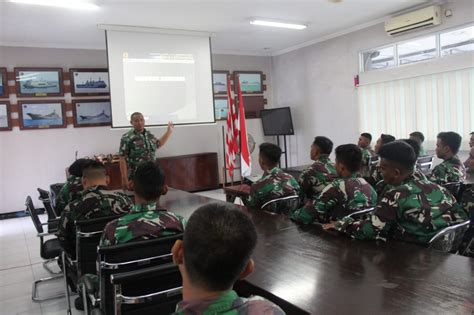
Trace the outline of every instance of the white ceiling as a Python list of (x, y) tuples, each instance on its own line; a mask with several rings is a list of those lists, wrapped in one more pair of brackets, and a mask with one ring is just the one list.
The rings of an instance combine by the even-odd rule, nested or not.
[[(390, 15), (427, 2), (426, 0), (345, 0), (340, 3), (332, 3), (326, 0), (179, 0), (101, 0), (99, 11), (78, 11), (67, 9), (10, 3), (4, 0), (0, 0), (0, 45), (44, 47), (105, 49), (104, 31), (97, 28), (97, 24), (115, 24), (206, 31), (215, 33), (212, 42), (213, 51), (221, 53), (264, 55), (277, 54), (283, 50), (335, 34), (362, 25), (369, 25)], [(250, 25), (249, 20), (253, 17), (272, 18), (309, 24), (308, 28), (302, 31), (271, 28)]]

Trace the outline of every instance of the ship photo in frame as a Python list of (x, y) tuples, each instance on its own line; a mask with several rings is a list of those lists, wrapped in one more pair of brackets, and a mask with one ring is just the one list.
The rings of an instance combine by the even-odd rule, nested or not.
[(20, 130), (37, 129), (65, 128), (66, 124), (65, 105), (63, 101), (58, 101), (53, 100), (49, 101), (26, 101), (18, 103)]
[(14, 69), (15, 75), (15, 81), (18, 97), (38, 97), (61, 96), (63, 95), (62, 72), (62, 68), (27, 68), (23, 67)]
[(74, 127), (81, 127), (104, 126), (111, 126), (111, 107), (110, 100), (106, 99), (103, 100), (97, 99), (95, 100), (81, 100), (73, 101), (73, 107)]
[(83, 69), (70, 69), (70, 73), (71, 91), (72, 96), (92, 96), (109, 95), (110, 91), (109, 78), (108, 69), (89, 69), (85, 68)]

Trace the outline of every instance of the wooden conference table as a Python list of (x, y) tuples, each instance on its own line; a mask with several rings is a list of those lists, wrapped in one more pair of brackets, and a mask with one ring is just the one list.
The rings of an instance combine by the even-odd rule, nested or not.
[[(445, 314), (449, 313), (464, 314), (474, 314), (474, 259), (427, 249), (413, 244), (391, 241), (386, 243), (371, 241), (356, 241), (334, 232), (323, 231), (318, 225), (298, 226), (285, 217), (241, 208), (249, 214), (256, 227), (259, 239), (258, 244), (253, 256), (256, 266), (254, 273), (235, 287), (241, 291), (261, 295), (275, 302), (284, 308), (288, 314), (403, 314)], [(196, 208), (207, 203), (220, 201), (172, 189), (162, 199), (162, 205), (169, 210), (188, 218)]]

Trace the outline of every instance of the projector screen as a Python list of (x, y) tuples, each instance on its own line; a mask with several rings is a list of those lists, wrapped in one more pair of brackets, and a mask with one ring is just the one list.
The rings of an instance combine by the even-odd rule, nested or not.
[(211, 56), (210, 40), (209, 36), (202, 36), (133, 31), (113, 30), (106, 29), (112, 115), (112, 128), (130, 127), (130, 115), (134, 112), (140, 112), (144, 115), (147, 126), (167, 125), (168, 121), (172, 121), (176, 124), (199, 124), (215, 122), (213, 96)]

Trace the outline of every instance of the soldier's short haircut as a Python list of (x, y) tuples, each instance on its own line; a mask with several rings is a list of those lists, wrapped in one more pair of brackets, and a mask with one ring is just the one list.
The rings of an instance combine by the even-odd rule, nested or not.
[(277, 164), (280, 160), (280, 159), (282, 152), (281, 148), (274, 144), (270, 143), (263, 143), (259, 146), (260, 154), (268, 163), (273, 165)]
[(372, 141), (372, 135), (369, 133), (362, 133), (361, 136), (366, 138), (370, 140), (368, 141)]
[(331, 154), (333, 147), (333, 143), (329, 138), (322, 136), (318, 136), (314, 138), (313, 145), (317, 146), (320, 150), (322, 154)]
[(134, 190), (136, 194), (147, 201), (156, 200), (162, 193), (163, 188), (165, 181), (165, 175), (162, 169), (157, 161), (147, 161), (139, 164), (137, 168), (133, 178)]
[(139, 112), (135, 112), (131, 114), (130, 119), (132, 121), (135, 115), (139, 115), (143, 116), (143, 114)]
[(238, 278), (248, 262), (257, 242), (257, 235), (255, 227), (247, 215), (231, 203), (211, 203), (198, 208), (190, 217), (186, 226), (183, 239), (184, 247), (184, 264), (191, 283), (213, 291), (221, 291), (230, 289)]
[(83, 169), (91, 160), (89, 159), (81, 158), (76, 160), (69, 166), (68, 170), (69, 174), (78, 177), (82, 177), (83, 173)]
[(462, 140), (461, 136), (455, 132), (449, 131), (451, 132), (440, 132), (437, 136), (437, 138), (441, 140), (442, 143), (450, 148), (453, 154), (457, 154), (460, 148)]
[(362, 151), (357, 145), (353, 144), (347, 144), (338, 146), (335, 150), (336, 156), (336, 160), (341, 163), (350, 171), (354, 173), (360, 170), (362, 162)]
[(388, 134), (381, 134), (380, 139), (381, 137), (382, 143), (382, 144), (386, 144), (394, 141), (397, 139), (393, 136)]
[(470, 133), (470, 135), (474, 135), (474, 131)]
[(398, 140), (400, 141), (395, 141), (382, 146), (379, 151), (379, 156), (383, 159), (395, 164), (399, 167), (403, 169), (408, 171), (412, 171), (415, 165), (416, 161), (416, 156), (415, 152), (411, 146), (407, 142)]
[(105, 167), (102, 163), (95, 160), (89, 160), (89, 161), (84, 167), (82, 172), (82, 176), (88, 179), (94, 180), (100, 178), (106, 177), (107, 173)]
[(420, 153), (420, 146), (417, 141), (416, 141), (412, 139), (403, 139), (400, 141), (403, 141), (410, 145), (414, 151), (416, 158), (418, 158)]
[(411, 133), (410, 132), (410, 136), (415, 137), (421, 140), (422, 144), (425, 140), (425, 138), (422, 132), (416, 131)]

